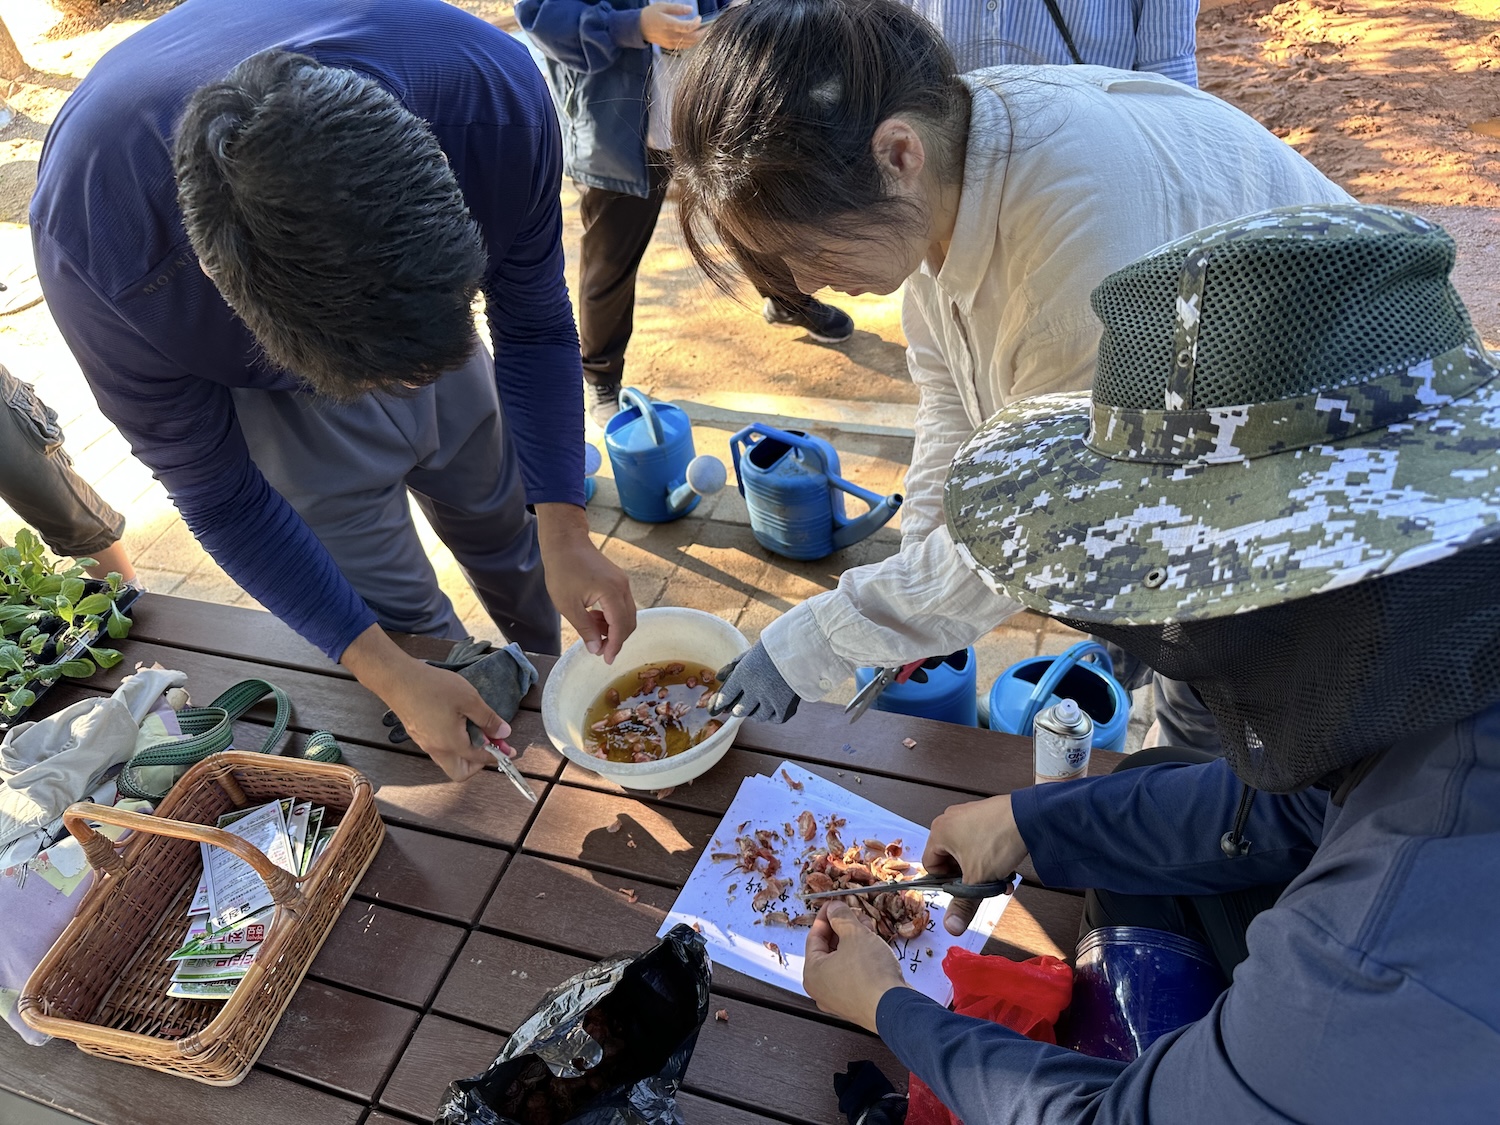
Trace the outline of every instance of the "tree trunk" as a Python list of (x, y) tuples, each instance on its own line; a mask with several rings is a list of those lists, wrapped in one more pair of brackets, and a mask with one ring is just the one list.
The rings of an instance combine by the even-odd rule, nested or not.
[(14, 40), (1, 18), (0, 21), (0, 78), (14, 78), (27, 72), (29, 68)]

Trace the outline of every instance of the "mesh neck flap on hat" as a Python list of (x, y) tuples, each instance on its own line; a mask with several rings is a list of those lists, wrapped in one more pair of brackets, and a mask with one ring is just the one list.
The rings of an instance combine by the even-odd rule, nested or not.
[(1298, 791), (1415, 733), (1474, 714), (1500, 699), (1500, 540), (1494, 540), (1433, 563), (1334, 591), (1254, 611), (1206, 620), (1160, 625), (1112, 625), (1058, 619), (1114, 643), (1164, 675), (1191, 684), (1216, 718), (1228, 763), (1239, 778), (1255, 788), (1276, 794)]
[[(1388, 426), (1431, 401), (1414, 383), (1445, 379), (1455, 385), (1431, 388), (1454, 398), (1494, 372), (1484, 369), (1432, 373), (1433, 362), (1456, 350), (1479, 346), (1467, 312), (1448, 278), (1456, 250), (1443, 229), (1409, 213), (1382, 207), (1330, 205), (1279, 209), (1220, 224), (1172, 243), (1109, 276), (1092, 294), (1092, 305), (1104, 325), (1094, 386), (1090, 448), (1112, 459), (1180, 463), (1244, 460)], [(1344, 409), (1330, 412), (1325, 395), (1347, 390)]]

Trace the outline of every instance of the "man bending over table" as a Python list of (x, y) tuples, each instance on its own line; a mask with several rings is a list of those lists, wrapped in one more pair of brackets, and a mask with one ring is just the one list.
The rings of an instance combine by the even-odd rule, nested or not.
[(990, 1123), (1475, 1123), (1495, 1121), (1500, 1092), (1500, 963), (1491, 950), (1500, 920), (1500, 502), (1500, 368), (1482, 346), (1449, 279), (1455, 247), (1442, 229), (1399, 210), (1344, 204), (1271, 211), (1190, 234), (1105, 279), (1092, 298), (1105, 325), (1093, 393), (1038, 397), (1002, 410), (961, 449), (945, 490), (948, 521), (973, 566), (998, 592), (1113, 641), (1163, 674), (1194, 685), (1219, 722), (1225, 758), (1145, 766), (951, 808), (934, 823), (924, 862), (974, 882), (1004, 877), (1028, 854), (1048, 885), (1092, 888), (1085, 923), (1172, 928), (1209, 946), (1234, 981), (1204, 1018), (1160, 1038), (1131, 1064), (1088, 1057), (948, 1010), (906, 987), (889, 949), (841, 908), (829, 908), (809, 936), (805, 986), (822, 1007), (875, 1030), (963, 1121)]
[[(562, 271), (559, 134), (549, 92), (525, 48), (502, 31), (439, 0), (188, 0), (105, 55), (64, 106), (46, 140), (31, 215), (39, 273), (50, 308), (104, 411), (166, 487), (194, 535), (239, 585), (385, 700), (417, 743), (455, 780), (469, 776), (490, 759), (467, 740), (466, 717), (497, 739), (509, 732), (464, 678), (405, 656), (380, 628), (459, 638), (464, 632), (427, 559), (410, 517), (408, 491), (457, 558), (480, 601), (508, 639), (545, 654), (560, 650), (559, 609), (594, 651), (611, 660), (636, 620), (627, 577), (592, 546), (584, 511), (583, 420), (578, 342)], [(472, 302), (483, 292), (495, 359), (475, 336)]]

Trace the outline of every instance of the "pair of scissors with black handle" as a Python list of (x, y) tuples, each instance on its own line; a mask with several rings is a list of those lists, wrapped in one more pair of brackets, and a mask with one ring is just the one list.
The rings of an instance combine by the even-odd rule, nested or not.
[(1012, 894), (1018, 878), (1016, 872), (1002, 880), (970, 884), (954, 880), (951, 875), (929, 874), (910, 880), (853, 887), (809, 894), (804, 893), (799, 896), (805, 902), (841, 897), (853, 894), (867, 894), (913, 890), (935, 890), (960, 899), (980, 900)]

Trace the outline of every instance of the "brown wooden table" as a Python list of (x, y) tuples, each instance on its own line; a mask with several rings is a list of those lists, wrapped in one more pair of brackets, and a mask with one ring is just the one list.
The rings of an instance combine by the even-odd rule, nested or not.
[[(481, 1071), (546, 990), (590, 961), (614, 952), (646, 948), (742, 779), (788, 758), (925, 825), (949, 805), (1030, 783), (1030, 743), (1027, 739), (873, 711), (851, 728), (838, 707), (810, 704), (785, 726), (743, 725), (734, 748), (711, 772), (657, 800), (627, 792), (563, 760), (543, 733), (536, 690), (525, 701), (510, 741), (527, 749), (519, 765), (541, 800), (530, 806), (493, 768), (458, 786), (417, 750), (388, 743), (381, 702), (269, 614), (149, 594), (140, 600), (124, 663), (84, 684), (61, 684), (44, 699), (44, 712), (111, 689), (140, 660), (186, 671), (195, 700), (205, 701), (240, 679), (262, 677), (286, 689), (295, 704), (290, 740), (322, 727), (339, 737), (347, 763), (370, 777), (387, 831), (386, 841), (251, 1074), (238, 1088), (221, 1089), (87, 1056), (64, 1041), (33, 1049), (0, 1028), (0, 1123), (82, 1119), (107, 1125), (195, 1125), (228, 1121), (282, 1125), (378, 1125), (431, 1120), (449, 1081)], [(728, 1022), (709, 1021), (701, 1033), (680, 1102), (689, 1125), (840, 1122), (830, 1076), (851, 1059), (874, 1058), (893, 1080), (906, 1076), (878, 1039), (818, 1013), (810, 1002), (728, 970), (715, 970), (713, 988)], [(990, 950), (1018, 957), (1072, 953), (1081, 912), (1080, 896), (1034, 885), (1022, 886), (996, 931)], [(271, 713), (263, 706), (241, 722), (243, 745), (259, 746)], [(402, 645), (419, 656), (439, 655), (448, 646), (426, 638), (405, 638)], [(1096, 751), (1093, 769), (1107, 773), (1119, 756)], [(618, 816), (625, 830), (606, 831)]]

